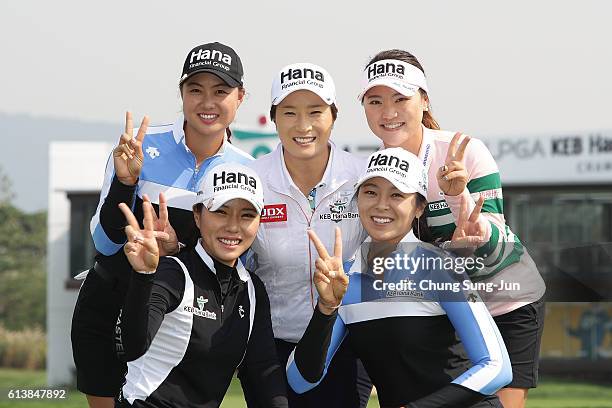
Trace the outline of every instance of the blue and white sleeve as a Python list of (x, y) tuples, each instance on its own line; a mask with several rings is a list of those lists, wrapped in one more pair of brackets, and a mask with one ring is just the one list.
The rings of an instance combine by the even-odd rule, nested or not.
[(307, 329), (298, 344), (289, 357), (286, 368), (288, 383), (295, 392), (301, 394), (317, 386), (325, 376), (332, 359), (346, 336), (347, 332), (346, 326), (337, 312), (330, 316), (324, 315), (316, 307)]
[(125, 219), (118, 206), (119, 203), (124, 202), (133, 209), (136, 186), (127, 186), (120, 182), (115, 175), (112, 151), (108, 159), (105, 171), (104, 180), (100, 195), (99, 202), (95, 213), (90, 222), (90, 229), (96, 250), (106, 256), (111, 256), (118, 252), (123, 246), (126, 240), (124, 231)]
[(485, 304), (476, 293), (470, 293), (470, 300), (460, 301), (440, 302), (463, 344), (472, 363), (472, 367), (451, 382), (484, 395), (491, 395), (512, 381), (512, 374), (511, 365), (505, 344), (498, 329)]

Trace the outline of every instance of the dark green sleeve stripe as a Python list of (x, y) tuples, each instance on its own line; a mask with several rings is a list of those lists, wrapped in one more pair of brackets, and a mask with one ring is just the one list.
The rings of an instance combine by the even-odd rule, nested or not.
[(501, 188), (501, 181), (499, 173), (497, 172), (478, 178), (470, 180), (467, 184), (468, 190), (472, 193), (494, 189)]
[(436, 239), (442, 237), (449, 237), (453, 234), (456, 227), (456, 225), (454, 224), (448, 224), (444, 225), (431, 227), (429, 227), (432, 234), (435, 240)]
[(481, 281), (482, 280), (487, 279), (495, 275), (507, 267), (515, 263), (518, 263), (524, 251), (524, 248), (520, 241), (515, 241), (513, 250), (491, 273), (481, 276), (477, 276), (472, 279), (473, 282)]
[(514, 249), (495, 269), (492, 274), (494, 275), (512, 264), (519, 262), (520, 258), (524, 252), (524, 248), (521, 242), (517, 240), (514, 243)]
[(503, 200), (501, 199), (485, 199), (482, 209), (481, 213), (486, 213), (503, 214)]
[(499, 239), (499, 234), (500, 232), (497, 226), (490, 221), (489, 222), (491, 229), (491, 236), (487, 244), (483, 245), (483, 246), (476, 249), (474, 253), (477, 257), (482, 257), (484, 258), (493, 253), (499, 244), (500, 244)]

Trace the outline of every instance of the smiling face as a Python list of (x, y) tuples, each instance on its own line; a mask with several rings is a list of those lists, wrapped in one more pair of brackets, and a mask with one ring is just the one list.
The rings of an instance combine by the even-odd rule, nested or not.
[(363, 100), (363, 104), (368, 124), (373, 133), (383, 141), (385, 147), (399, 147), (405, 145), (410, 140), (420, 136), (423, 111), (428, 107), (428, 101), (420, 91), (411, 96), (405, 96), (388, 86), (375, 86), (367, 91)]
[(226, 265), (234, 266), (236, 261), (251, 245), (255, 238), (260, 222), (260, 216), (252, 204), (243, 199), (234, 199), (227, 202), (216, 211), (210, 211), (202, 205), (194, 207), (194, 219), (200, 231), (202, 245), (207, 253)]
[(412, 223), (415, 217), (420, 217), (423, 213), (424, 208), (417, 206), (417, 193), (403, 193), (385, 178), (375, 177), (364, 182), (359, 188), (358, 197), (358, 208), (361, 222), (373, 241), (378, 242), (397, 243), (408, 234), (412, 227)]
[(298, 90), (285, 97), (277, 107), (275, 115), (275, 121), (278, 134), (283, 147), (286, 160), (306, 160), (327, 155), (328, 149), (328, 142), (334, 122), (330, 106), (325, 103), (319, 96), (309, 90)]
[(244, 89), (229, 86), (216, 75), (204, 72), (196, 74), (188, 78), (181, 87), (181, 93), (183, 101), (183, 111), (186, 123), (185, 128), (185, 133), (188, 138), (193, 136), (197, 137), (212, 138), (223, 137), (226, 129), (235, 118), (236, 112), (244, 97)]

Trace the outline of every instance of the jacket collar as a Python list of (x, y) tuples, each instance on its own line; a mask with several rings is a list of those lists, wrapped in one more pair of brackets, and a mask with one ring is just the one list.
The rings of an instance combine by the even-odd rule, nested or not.
[[(293, 181), (289, 173), (284, 160), (284, 154), (282, 145), (280, 142), (272, 153), (274, 155), (275, 171), (271, 172), (267, 181), (270, 188), (275, 191), (286, 194), (289, 190), (301, 194), (300, 190)], [(348, 180), (339, 162), (337, 152), (337, 148), (333, 142), (329, 141), (330, 153), (326, 167), (322, 178), (316, 187), (328, 191), (334, 191)]]
[(423, 138), (419, 152), (418, 156), (421, 160), (425, 168), (428, 170), (431, 163), (433, 153), (435, 136), (432, 129), (430, 129), (422, 125), (423, 133)]
[[(214, 262), (210, 255), (205, 251), (201, 243), (201, 240), (199, 240), (195, 248), (196, 252), (202, 260), (211, 271), (216, 274), (216, 270), (214, 264)], [(236, 268), (238, 275), (243, 282), (247, 282), (250, 278), (249, 274), (244, 267), (239, 257), (235, 268)]]

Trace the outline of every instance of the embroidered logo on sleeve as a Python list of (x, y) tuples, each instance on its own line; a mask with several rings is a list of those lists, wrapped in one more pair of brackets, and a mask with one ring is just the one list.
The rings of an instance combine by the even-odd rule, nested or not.
[(155, 159), (156, 157), (160, 156), (160, 154), (159, 150), (155, 147), (150, 146), (146, 149), (146, 153), (150, 156), (151, 159)]

